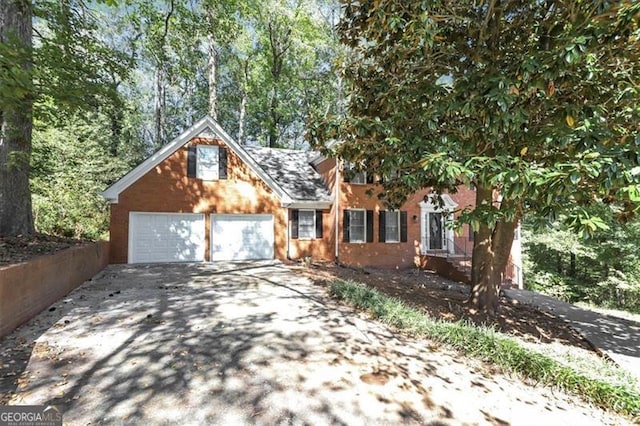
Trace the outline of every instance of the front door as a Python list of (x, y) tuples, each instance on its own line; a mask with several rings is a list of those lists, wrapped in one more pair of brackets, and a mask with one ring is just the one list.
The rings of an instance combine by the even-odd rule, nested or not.
[(442, 213), (436, 212), (428, 212), (425, 217), (426, 229), (427, 250), (441, 250), (445, 248), (445, 234), (444, 219)]

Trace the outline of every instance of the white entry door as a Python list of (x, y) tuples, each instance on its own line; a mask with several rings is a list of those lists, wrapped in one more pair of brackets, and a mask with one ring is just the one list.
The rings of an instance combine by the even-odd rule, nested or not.
[(203, 261), (205, 253), (205, 218), (204, 214), (178, 213), (163, 213), (131, 212), (129, 218), (128, 263)]
[(267, 214), (211, 214), (211, 260), (249, 260), (274, 259), (274, 224), (273, 215)]

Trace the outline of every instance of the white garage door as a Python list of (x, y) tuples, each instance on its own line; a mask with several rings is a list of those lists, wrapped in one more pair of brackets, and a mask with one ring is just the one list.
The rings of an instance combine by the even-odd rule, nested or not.
[(203, 261), (205, 253), (205, 216), (201, 214), (182, 213), (178, 214), (158, 213), (135, 213), (131, 212), (129, 223), (129, 263), (166, 262)]
[(274, 258), (274, 229), (273, 216), (261, 214), (256, 215), (246, 214), (229, 215), (221, 214), (212, 214), (211, 219), (211, 260), (247, 260), (270, 259)]

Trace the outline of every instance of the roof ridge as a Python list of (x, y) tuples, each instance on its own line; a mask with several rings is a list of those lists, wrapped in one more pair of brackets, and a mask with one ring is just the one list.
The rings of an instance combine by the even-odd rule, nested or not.
[(298, 149), (288, 148), (281, 148), (273, 147), (257, 146), (243, 145), (243, 148), (257, 149), (270, 150), (284, 151), (296, 153), (312, 153), (317, 152), (319, 151), (313, 150)]

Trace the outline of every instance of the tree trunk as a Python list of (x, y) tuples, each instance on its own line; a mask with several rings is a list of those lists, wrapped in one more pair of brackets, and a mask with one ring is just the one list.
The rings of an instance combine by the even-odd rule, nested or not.
[(119, 152), (119, 145), (122, 138), (123, 127), (124, 117), (124, 107), (123, 102), (117, 102), (114, 108), (110, 108), (107, 112), (108, 118), (110, 125), (111, 135), (109, 143), (109, 154), (114, 157), (117, 157)]
[(285, 56), (291, 45), (291, 28), (287, 27), (276, 21), (270, 21), (267, 27), (269, 36), (271, 56), (271, 72), (273, 88), (272, 95), (269, 106), (269, 115), (270, 119), (268, 133), (268, 143), (269, 147), (273, 148), (277, 146), (278, 132), (278, 125), (280, 121), (280, 115), (278, 111), (279, 102), (278, 97), (278, 86), (280, 83), (285, 61)]
[(557, 272), (559, 275), (563, 275), (564, 269), (563, 267), (562, 256), (560, 252), (556, 252), (556, 266)]
[(166, 86), (167, 62), (167, 55), (165, 50), (166, 40), (170, 27), (171, 17), (174, 11), (174, 0), (170, 0), (167, 14), (164, 20), (164, 29), (156, 55), (156, 73), (155, 90), (156, 94), (155, 103), (155, 143), (157, 149), (163, 146), (166, 141), (166, 131), (165, 127), (166, 121)]
[(209, 89), (208, 104), (208, 114), (215, 120), (217, 120), (217, 82), (216, 78), (217, 60), (217, 55), (214, 36), (210, 34), (208, 37), (209, 42), (208, 51), (209, 55), (208, 64), (208, 85)]
[(157, 67), (156, 71), (155, 94), (155, 142), (156, 148), (159, 148), (165, 144), (165, 122), (166, 104), (165, 87), (164, 64), (160, 63)]
[(247, 104), (248, 100), (248, 95), (246, 89), (243, 89), (241, 93), (241, 98), (239, 114), (238, 134), (237, 137), (239, 144), (244, 144), (245, 133), (246, 111)]
[(248, 70), (249, 60), (248, 58), (240, 62), (243, 68), (243, 71), (241, 79), (241, 98), (239, 111), (239, 115), (238, 132), (237, 139), (239, 144), (244, 144), (245, 133), (246, 119), (246, 111), (248, 100), (248, 81), (249, 75)]
[(270, 102), (269, 112), (270, 118), (268, 133), (268, 146), (271, 148), (275, 148), (277, 145), (277, 126), (279, 121), (277, 108), (278, 108), (277, 90), (278, 89), (274, 88), (272, 98)]
[[(0, 103), (0, 236), (33, 235), (34, 227), (29, 180), (33, 117), (33, 93), (29, 93), (13, 103)], [(20, 66), (23, 72), (31, 78), (32, 59), (30, 54), (32, 45), (32, 9), (30, 0), (0, 0), (0, 42), (30, 53), (21, 58)]]
[(570, 265), (569, 276), (573, 277), (574, 279), (576, 276), (576, 257), (575, 253), (570, 253)]
[[(491, 314), (496, 313), (499, 307), (499, 292), (509, 260), (512, 245), (518, 220), (500, 221), (492, 228), (487, 224), (481, 224), (479, 230), (475, 233), (474, 246), (472, 256), (472, 289), (469, 301), (475, 309)], [(476, 192), (476, 206), (491, 205), (493, 201), (493, 193), (492, 188), (483, 187), (479, 185)]]

